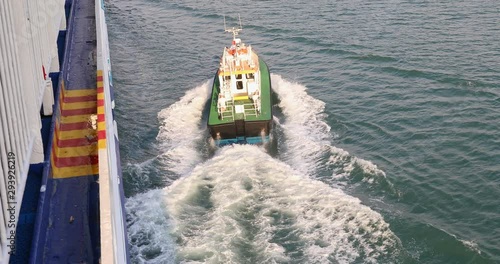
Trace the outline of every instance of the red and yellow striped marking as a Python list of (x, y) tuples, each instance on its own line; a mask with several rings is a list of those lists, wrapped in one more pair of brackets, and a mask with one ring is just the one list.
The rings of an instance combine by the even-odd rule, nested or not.
[(54, 134), (51, 159), (53, 178), (67, 178), (92, 175), (98, 174), (97, 135), (96, 131), (92, 126), (91, 116), (97, 112), (96, 89), (92, 89), (66, 90), (64, 84), (64, 80), (61, 84), (60, 99)]
[(103, 71), (98, 69), (97, 74), (97, 123), (98, 145), (98, 149), (102, 149), (106, 148), (106, 127), (105, 118), (104, 99), (103, 76)]

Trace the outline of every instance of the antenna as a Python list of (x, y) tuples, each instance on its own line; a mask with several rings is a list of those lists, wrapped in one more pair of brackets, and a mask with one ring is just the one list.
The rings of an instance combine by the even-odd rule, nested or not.
[(235, 27), (227, 28), (226, 23), (225, 14), (224, 17), (224, 28), (225, 32), (229, 32), (233, 34), (233, 39), (235, 39), (239, 32), (242, 31), (242, 26), (240, 14), (238, 14), (239, 23), (239, 27)]

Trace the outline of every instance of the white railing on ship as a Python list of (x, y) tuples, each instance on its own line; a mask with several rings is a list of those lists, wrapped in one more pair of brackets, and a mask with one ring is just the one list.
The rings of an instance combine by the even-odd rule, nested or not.
[[(43, 73), (59, 72), (56, 41), (61, 24), (65, 23), (64, 12), (64, 0), (31, 0), (29, 1), (0, 1), (0, 172), (0, 263), (9, 263), (10, 254), (15, 253), (14, 243), (16, 228), (30, 163), (38, 164), (43, 162), (43, 148), (40, 131), (41, 127), (40, 110), (43, 106), (44, 114), (51, 115), (53, 99), (45, 102), (45, 96), (51, 96), (52, 90), (50, 80), (45, 80)], [(26, 254), (26, 252), (16, 252), (20, 254)]]
[[(221, 119), (230, 119), (232, 122), (234, 119), (234, 111), (235, 113), (234, 106), (235, 108), (234, 100), (230, 101), (230, 104), (227, 105), (226, 110), (221, 111)], [(243, 106), (244, 108), (244, 112), (242, 113), (244, 117), (245, 120), (247, 116), (255, 116), (257, 117), (259, 115), (253, 103), (247, 103), (245, 104), (238, 104)], [(249, 106), (251, 107), (246, 107), (244, 106)]]
[(106, 148), (99, 150), (100, 218), (101, 252), (101, 259), (100, 263), (129, 263), (127, 248), (128, 242), (126, 234), (125, 215), (122, 197), (120, 177), (120, 170), (118, 166), (120, 162), (117, 153), (117, 128), (116, 123), (113, 118), (113, 112), (114, 103), (112, 102), (110, 89), (111, 83), (111, 70), (107, 27), (106, 23), (104, 5), (104, 0), (96, 0), (97, 54), (97, 69), (102, 71), (104, 92), (104, 111), (106, 126)]

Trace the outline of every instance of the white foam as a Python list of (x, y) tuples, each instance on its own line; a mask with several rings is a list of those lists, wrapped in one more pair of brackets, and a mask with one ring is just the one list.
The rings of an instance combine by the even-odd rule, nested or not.
[[(243, 262), (266, 263), (288, 262), (317, 263), (335, 262), (340, 263), (362, 262), (371, 263), (389, 259), (399, 251), (400, 243), (380, 214), (361, 204), (359, 200), (309, 177), (319, 167), (337, 160), (346, 173), (352, 158), (347, 152), (331, 146), (330, 128), (324, 121), (324, 103), (306, 94), (306, 87), (284, 81), (280, 76), (272, 75), (273, 87), (280, 97), (285, 120), (280, 121), (286, 138), (287, 149), (285, 161), (288, 165), (272, 158), (260, 147), (244, 145), (230, 146), (219, 149), (213, 158), (200, 164), (202, 157), (198, 149), (205, 132), (200, 123), (203, 107), (209, 96), (210, 86), (208, 82), (187, 92), (179, 101), (158, 114), (161, 124), (158, 140), (166, 170), (175, 172), (181, 177), (170, 186), (161, 190), (154, 190), (129, 198), (126, 205), (129, 237), (134, 263), (239, 263)], [(360, 167), (370, 171), (369, 162), (364, 163)], [(286, 89), (294, 93), (286, 95)]]
[(371, 162), (351, 155), (343, 149), (332, 146), (332, 137), (336, 137), (331, 132), (331, 127), (325, 122), (326, 114), (324, 113), (325, 103), (307, 94), (307, 88), (301, 84), (288, 82), (278, 75), (271, 74), (273, 90), (278, 94), (280, 101), (280, 106), (286, 119), (280, 121), (280, 127), (285, 133), (287, 150), (284, 156), (284, 160), (300, 171), (312, 175), (316, 171), (327, 166), (333, 166), (334, 170), (333, 179), (339, 179), (350, 176), (355, 168), (359, 168), (364, 174), (363, 182), (374, 183), (381, 179), (391, 185), (388, 180), (384, 171), (380, 170), (376, 165)]
[(151, 190), (145, 193), (142, 193), (127, 199), (126, 205), (127, 217), (127, 229), (130, 245), (131, 256), (134, 263), (174, 263), (176, 246), (169, 233), (172, 229), (164, 204), (164, 196), (165, 192), (162, 190)]
[(272, 73), (271, 77), (273, 89), (281, 100), (279, 105), (286, 119), (280, 121), (281, 127), (286, 137), (284, 141), (287, 147), (287, 153), (284, 153), (284, 159), (290, 164), (303, 173), (312, 174), (317, 170), (323, 156), (331, 140), (330, 127), (324, 120), (325, 115), (324, 113), (325, 103), (307, 94), (307, 88), (301, 84), (288, 82), (278, 75)]
[(178, 258), (184, 261), (198, 261), (224, 263), (237, 263), (248, 257), (257, 263), (285, 262), (299, 258), (308, 263), (325, 263), (332, 259), (340, 263), (347, 263), (361, 260), (374, 263), (381, 257), (387, 257), (390, 251), (393, 255), (399, 244), (397, 237), (392, 233), (380, 214), (361, 204), (359, 200), (325, 184), (302, 175), (287, 165), (273, 159), (257, 146), (237, 146), (224, 147), (214, 158), (195, 168), (189, 176), (179, 179), (166, 189), (165, 202), (175, 227), (172, 231), (178, 244)]
[(357, 168), (361, 169), (366, 176), (362, 180), (372, 184), (375, 180), (379, 180), (383, 179), (390, 185), (391, 185), (388, 180), (384, 171), (380, 170), (376, 165), (369, 161), (352, 156), (346, 151), (340, 148), (334, 147), (333, 146), (330, 148), (331, 154), (328, 163), (330, 165), (335, 165), (335, 171), (334, 178), (339, 179), (344, 178), (350, 176), (354, 169)]
[(473, 251), (477, 253), (477, 254), (481, 254), (481, 250), (480, 250), (478, 245), (475, 241), (471, 240), (463, 240), (459, 239), (460, 242), (468, 248)]
[(194, 167), (194, 165), (203, 160), (197, 148), (197, 144), (201, 143), (206, 134), (205, 128), (200, 123), (202, 116), (203, 108), (209, 97), (211, 85), (210, 80), (203, 84), (186, 92), (186, 94), (177, 102), (167, 108), (160, 111), (158, 115), (161, 124), (159, 133), (157, 139), (161, 151), (163, 152), (161, 158), (167, 169), (181, 175), (186, 173)]
[(159, 173), (159, 169), (157, 167), (157, 161), (156, 163), (158, 157), (154, 157), (147, 160), (137, 163), (128, 163), (123, 167), (124, 171), (127, 171), (129, 176), (127, 180), (127, 189), (130, 191), (135, 192), (143, 190), (152, 184), (154, 180), (154, 175), (157, 175)]

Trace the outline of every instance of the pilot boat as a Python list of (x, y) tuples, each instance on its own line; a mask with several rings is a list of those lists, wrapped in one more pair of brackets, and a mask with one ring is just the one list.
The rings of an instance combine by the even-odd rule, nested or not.
[(222, 54), (219, 67), (214, 78), (210, 102), (208, 122), (209, 134), (217, 146), (239, 143), (246, 144), (262, 144), (270, 141), (270, 135), (273, 124), (271, 86), (270, 74), (267, 64), (257, 55), (252, 46), (244, 44), (238, 36), (242, 29), (240, 21), (240, 28), (225, 28), (225, 32), (232, 33), (233, 39), (230, 47), (225, 47)]

